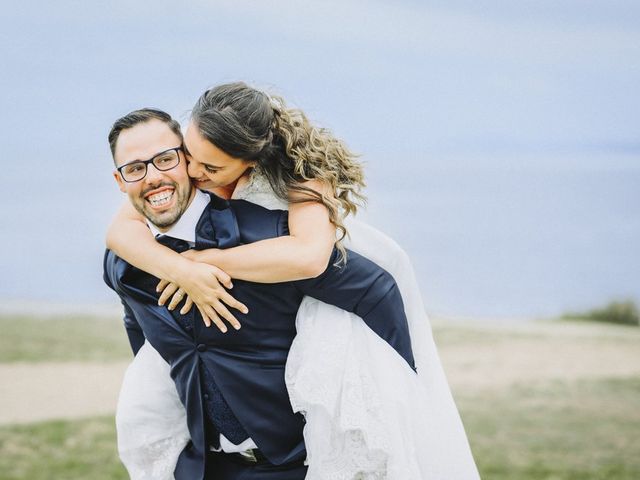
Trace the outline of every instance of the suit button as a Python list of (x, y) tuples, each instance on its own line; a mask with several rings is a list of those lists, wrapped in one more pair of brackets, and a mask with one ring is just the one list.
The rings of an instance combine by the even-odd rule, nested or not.
[(207, 400), (209, 399), (209, 396), (206, 392), (203, 396), (204, 399)]
[(199, 352), (203, 352), (207, 350), (207, 346), (204, 344), (198, 344), (197, 347), (196, 347)]

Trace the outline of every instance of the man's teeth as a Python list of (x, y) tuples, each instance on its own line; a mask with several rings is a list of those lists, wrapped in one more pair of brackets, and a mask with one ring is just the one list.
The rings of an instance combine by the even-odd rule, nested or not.
[(157, 207), (165, 205), (169, 203), (173, 195), (173, 191), (164, 191), (157, 194), (152, 195), (147, 198), (152, 205)]

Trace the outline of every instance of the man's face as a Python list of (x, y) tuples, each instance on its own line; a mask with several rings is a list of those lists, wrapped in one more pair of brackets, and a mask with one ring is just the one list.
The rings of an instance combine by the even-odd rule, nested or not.
[[(194, 191), (187, 173), (187, 167), (183, 152), (179, 151), (180, 163), (175, 167), (166, 171), (159, 171), (152, 163), (148, 164), (146, 176), (141, 180), (134, 182), (125, 182), (117, 170), (113, 174), (122, 192), (126, 193), (135, 209), (161, 230), (165, 230), (174, 225), (187, 208), (193, 196)], [(122, 131), (117, 141), (114, 157), (117, 168), (136, 160), (147, 160), (159, 153), (169, 149), (181, 146), (181, 139), (162, 121), (154, 119)]]

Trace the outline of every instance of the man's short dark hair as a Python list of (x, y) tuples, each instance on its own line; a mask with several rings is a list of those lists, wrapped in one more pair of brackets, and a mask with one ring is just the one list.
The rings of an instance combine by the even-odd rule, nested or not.
[(167, 113), (158, 109), (148, 108), (145, 108), (133, 111), (115, 121), (108, 135), (108, 139), (112, 155), (115, 162), (115, 150), (118, 139), (122, 131), (132, 128), (137, 125), (155, 119), (159, 120), (165, 123), (182, 141), (183, 137), (179, 123), (175, 120)]

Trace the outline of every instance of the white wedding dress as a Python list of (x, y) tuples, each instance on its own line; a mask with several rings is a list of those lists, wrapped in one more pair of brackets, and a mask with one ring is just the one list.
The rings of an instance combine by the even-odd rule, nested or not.
[[(297, 333), (288, 356), (285, 377), (293, 410), (304, 414), (306, 421), (304, 436), (308, 457), (307, 480), (476, 480), (479, 476), (463, 426), (443, 371), (410, 261), (402, 249), (392, 240), (377, 230), (361, 222), (353, 220), (346, 222), (350, 237), (345, 243), (348, 248), (372, 260), (393, 275), (401, 291), (409, 324), (413, 350), (418, 374), (384, 341), (368, 328), (358, 316), (306, 296), (298, 312), (296, 323)], [(133, 480), (170, 480), (179, 454), (189, 439), (184, 411), (169, 373), (169, 366), (149, 344), (145, 342), (126, 372), (119, 398), (116, 417), (119, 455)], [(286, 203), (276, 197), (264, 177), (253, 173), (249, 183), (233, 196), (273, 209), (287, 209)]]

